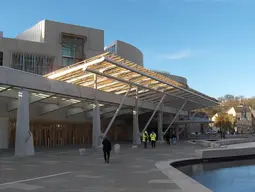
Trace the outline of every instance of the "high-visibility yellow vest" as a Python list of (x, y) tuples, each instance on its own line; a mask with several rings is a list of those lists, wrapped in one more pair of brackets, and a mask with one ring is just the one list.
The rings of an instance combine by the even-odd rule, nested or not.
[(150, 134), (150, 137), (151, 141), (156, 141), (156, 133), (152, 133), (154, 134)]
[(142, 141), (145, 142), (146, 141), (148, 137), (148, 133), (145, 133), (145, 131), (142, 135)]

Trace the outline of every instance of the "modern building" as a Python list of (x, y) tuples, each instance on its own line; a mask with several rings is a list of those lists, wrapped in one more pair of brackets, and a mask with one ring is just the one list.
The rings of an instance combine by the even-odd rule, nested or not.
[(21, 33), (15, 38), (5, 38), (2, 33), (0, 37), (0, 64), (17, 69), (37, 74), (43, 75), (58, 69), (72, 64), (102, 53), (104, 50), (104, 32), (103, 30), (56, 22), (47, 20), (43, 20), (38, 23), (29, 29)]
[(52, 147), (70, 145), (91, 144), (96, 147), (99, 143), (100, 137), (107, 135), (114, 141), (132, 141), (137, 144), (140, 140), (139, 136), (142, 131), (153, 129), (158, 132), (158, 140), (162, 140), (164, 135), (171, 130), (175, 130), (177, 134), (182, 133), (186, 136), (188, 127), (191, 110), (218, 105), (218, 101), (189, 87), (185, 78), (176, 78), (152, 71), (143, 67), (143, 55), (136, 47), (116, 40), (115, 48), (110, 47), (106, 48), (109, 52), (104, 52), (104, 31), (45, 20), (40, 22), (30, 29), (20, 34), (14, 39), (2, 37), (0, 41), (0, 50), (3, 54), (0, 70), (0, 129), (0, 149), (15, 148), (15, 154), (20, 156), (33, 154), (34, 147)]
[(121, 41), (117, 40), (110, 44), (110, 45), (105, 47), (105, 51), (106, 51), (119, 56), (137, 64), (142, 66), (144, 65), (143, 60), (143, 54), (139, 49), (132, 45), (128, 43)]

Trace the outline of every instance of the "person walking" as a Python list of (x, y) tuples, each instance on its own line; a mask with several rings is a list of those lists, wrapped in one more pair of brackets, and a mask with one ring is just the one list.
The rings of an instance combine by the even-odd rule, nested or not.
[(170, 145), (170, 134), (168, 133), (166, 133), (165, 138), (167, 145)]
[(151, 144), (152, 148), (155, 148), (156, 146), (156, 134), (153, 130), (150, 135)]
[(147, 148), (148, 136), (149, 138), (148, 133), (147, 131), (144, 131), (142, 135), (142, 141), (144, 144), (144, 148)]
[(103, 150), (105, 163), (109, 163), (110, 157), (110, 152), (112, 148), (110, 140), (106, 137), (105, 137), (102, 143), (103, 145)]

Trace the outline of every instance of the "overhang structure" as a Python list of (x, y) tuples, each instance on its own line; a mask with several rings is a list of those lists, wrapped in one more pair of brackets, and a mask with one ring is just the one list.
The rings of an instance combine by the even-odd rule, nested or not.
[[(142, 101), (146, 101), (152, 103), (159, 103), (164, 96), (162, 103), (165, 106), (170, 106), (178, 109), (186, 102), (182, 109), (183, 110), (188, 111), (201, 108), (212, 107), (219, 104), (215, 98), (210, 97), (173, 80), (158, 73), (154, 72), (134, 63), (124, 59), (116, 55), (107, 52), (102, 54), (64, 68), (58, 70), (46, 75), (47, 78), (66, 82), (82, 86), (94, 88), (101, 91), (110, 92), (119, 95), (124, 95), (137, 98)], [(95, 75), (96, 77), (97, 84), (95, 88)]]

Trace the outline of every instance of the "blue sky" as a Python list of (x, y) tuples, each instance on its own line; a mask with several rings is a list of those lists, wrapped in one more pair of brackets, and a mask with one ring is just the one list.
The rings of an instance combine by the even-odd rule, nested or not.
[(42, 1), (34, 0), (1, 0), (0, 25), (0, 30), (4, 32), (4, 37), (14, 37), (19, 33), (30, 27), (40, 20), (47, 19), (97, 28), (105, 30), (105, 44), (107, 45), (116, 39), (128, 42), (136, 46), (144, 52), (145, 67), (152, 69), (164, 70), (176, 75), (180, 75), (188, 78), (189, 85), (193, 88), (212, 96), (216, 97), (228, 94), (250, 96), (255, 96), (255, 0), (71, 0), (73, 1), (47, 0)]

